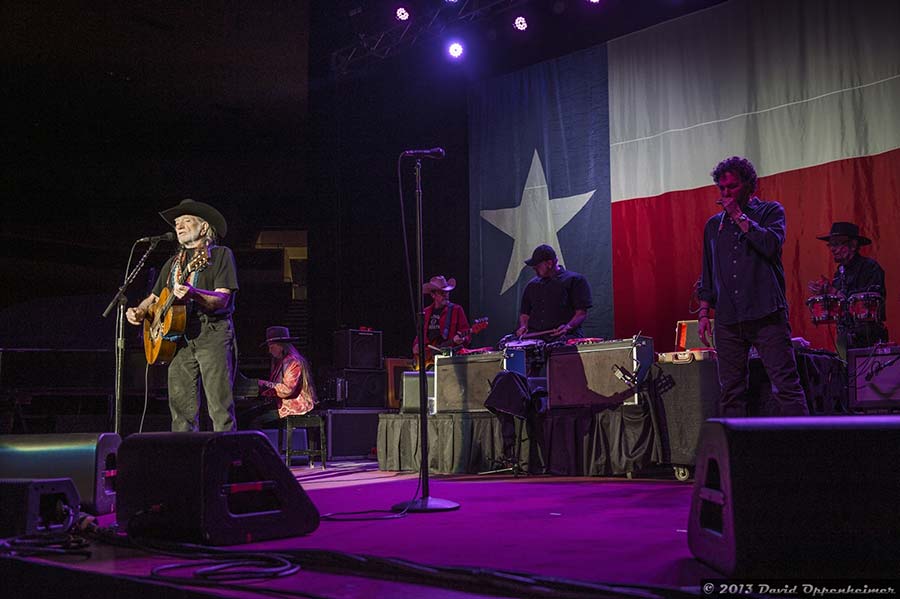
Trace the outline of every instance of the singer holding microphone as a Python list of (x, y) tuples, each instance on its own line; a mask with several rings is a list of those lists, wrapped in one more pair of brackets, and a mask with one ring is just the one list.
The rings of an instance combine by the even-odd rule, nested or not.
[(848, 222), (833, 222), (829, 234), (816, 237), (827, 243), (837, 268), (832, 281), (828, 281), (824, 276), (808, 284), (809, 291), (818, 295), (836, 295), (847, 301), (856, 294), (866, 313), (854, 315), (847, 309), (838, 321), (836, 347), (841, 359), (847, 360), (847, 349), (868, 347), (888, 340), (888, 332), (884, 325), (886, 317), (885, 306), (886, 291), (884, 269), (873, 259), (860, 255), (859, 247), (871, 244), (871, 240), (860, 234), (858, 225)]
[(199, 427), (198, 383), (202, 381), (208, 412), (215, 431), (236, 431), (232, 387), (236, 365), (236, 349), (233, 322), (234, 296), (238, 288), (235, 261), (231, 250), (215, 242), (227, 232), (227, 222), (218, 210), (208, 204), (187, 199), (177, 205), (159, 213), (174, 228), (180, 248), (165, 262), (151, 294), (138, 305), (127, 310), (126, 317), (131, 324), (142, 325), (150, 307), (158, 301), (163, 289), (168, 289), (175, 302), (186, 306), (185, 332), (176, 341), (176, 349), (168, 368), (168, 392), (173, 432), (197, 431)]
[(772, 416), (808, 415), (808, 409), (804, 391), (801, 385), (792, 344), (785, 290), (785, 279), (781, 256), (785, 235), (785, 215), (783, 207), (776, 201), (763, 201), (756, 197), (757, 174), (750, 160), (736, 156), (721, 161), (710, 175), (718, 188), (720, 212), (710, 217), (704, 228), (702, 271), (699, 293), (701, 308), (698, 316), (701, 341), (708, 346), (712, 330), (710, 319), (715, 310), (715, 336), (720, 387), (720, 417), (740, 417), (748, 415), (747, 395), (749, 376), (749, 356), (751, 347), (755, 347), (773, 387)]

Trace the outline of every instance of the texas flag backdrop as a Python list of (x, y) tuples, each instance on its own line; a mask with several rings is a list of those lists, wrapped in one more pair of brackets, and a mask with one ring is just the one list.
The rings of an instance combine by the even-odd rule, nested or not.
[[(724, 157), (740, 155), (752, 160), (760, 176), (759, 197), (781, 202), (787, 214), (787, 235), (783, 255), (793, 331), (818, 347), (833, 348), (834, 329), (812, 324), (805, 304), (808, 282), (823, 274), (830, 277), (835, 267), (824, 243), (816, 239), (840, 219), (855, 222), (874, 243), (862, 252), (879, 260), (886, 272), (888, 325), (900, 319), (900, 234), (900, 86), (900, 2), (732, 0), (713, 7), (484, 84), (470, 98), (470, 158), (473, 309), (507, 314), (513, 328), (520, 289), (532, 274), (526, 267), (520, 273), (514, 294), (508, 286), (519, 240), (534, 243), (538, 227), (545, 237), (556, 228), (561, 246), (568, 267), (587, 274), (596, 295), (587, 334), (622, 337), (641, 332), (654, 338), (658, 352), (673, 348), (675, 322), (691, 318), (691, 291), (699, 275), (703, 223), (719, 209), (709, 172)], [(576, 107), (547, 102), (523, 112), (534, 98), (571, 80), (591, 89), (587, 104)], [(593, 197), (572, 216), (573, 206), (555, 208), (554, 202), (593, 190)], [(527, 205), (527, 190), (542, 187), (543, 210), (503, 212)], [(547, 181), (531, 177), (529, 169), (537, 149)], [(512, 79), (529, 82), (515, 90), (507, 85)], [(557, 215), (563, 211), (570, 220), (560, 229)]]

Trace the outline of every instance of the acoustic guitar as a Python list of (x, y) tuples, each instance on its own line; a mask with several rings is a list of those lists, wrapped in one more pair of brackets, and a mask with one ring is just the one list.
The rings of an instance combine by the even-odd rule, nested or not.
[[(148, 364), (156, 364), (161, 365), (169, 363), (174, 356), (180, 336), (184, 334), (187, 320), (186, 308), (185, 304), (175, 303), (177, 299), (167, 286), (161, 292), (158, 300), (148, 308), (143, 325), (143, 337), (145, 354)], [(197, 252), (178, 277), (178, 284), (183, 284), (192, 273), (203, 270), (209, 264), (208, 250), (203, 252)]]
[[(458, 348), (469, 342), (473, 336), (485, 330), (489, 325), (489, 320), (486, 316), (475, 320), (468, 330), (459, 334), (463, 341), (455, 345), (451, 339), (439, 347), (426, 345), (425, 364), (426, 369), (434, 365), (434, 356), (436, 351), (439, 353), (446, 350), (453, 350)], [(414, 357), (412, 367), (414, 370), (418, 370), (418, 359)]]

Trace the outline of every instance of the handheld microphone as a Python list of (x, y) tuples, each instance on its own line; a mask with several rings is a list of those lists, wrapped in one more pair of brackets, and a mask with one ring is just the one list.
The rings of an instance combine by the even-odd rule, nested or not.
[(137, 240), (137, 243), (142, 243), (146, 242), (153, 243), (157, 243), (161, 241), (171, 241), (175, 240), (175, 233), (171, 231), (167, 232), (167, 233), (155, 236), (143, 237)]
[(443, 159), (445, 156), (445, 149), (439, 147), (428, 149), (419, 149), (405, 150), (402, 154), (403, 156), (420, 157), (435, 159)]

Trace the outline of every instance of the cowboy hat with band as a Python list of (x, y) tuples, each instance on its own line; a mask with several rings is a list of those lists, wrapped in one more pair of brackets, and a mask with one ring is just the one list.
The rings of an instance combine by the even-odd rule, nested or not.
[(833, 222), (830, 231), (827, 235), (817, 236), (817, 239), (828, 242), (834, 237), (845, 237), (858, 240), (859, 246), (868, 245), (872, 243), (870, 239), (859, 234), (859, 227), (855, 224), (848, 222)]
[(269, 343), (275, 343), (279, 342), (284, 343), (288, 343), (299, 340), (299, 337), (291, 337), (288, 327), (280, 326), (271, 326), (266, 329), (266, 340), (259, 345), (266, 345)]
[(439, 291), (448, 292), (452, 290), (456, 287), (456, 282), (455, 278), (446, 279), (444, 276), (433, 276), (431, 280), (423, 285), (423, 294), (429, 294), (434, 291)]
[(207, 222), (213, 229), (218, 238), (224, 238), (227, 232), (227, 223), (223, 215), (215, 208), (208, 204), (190, 199), (185, 199), (175, 206), (159, 213), (162, 218), (173, 227), (175, 226), (175, 219), (181, 216), (188, 215), (200, 218)]

